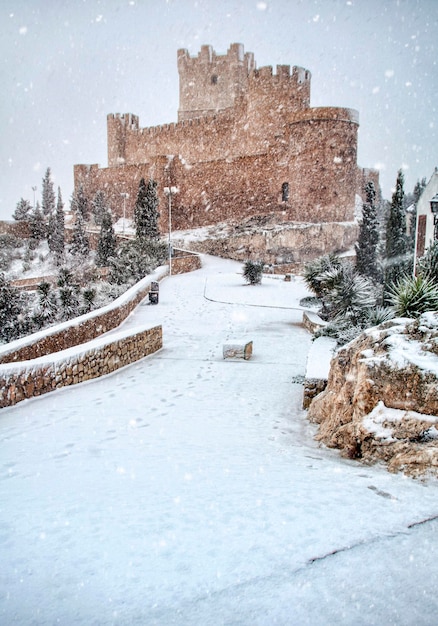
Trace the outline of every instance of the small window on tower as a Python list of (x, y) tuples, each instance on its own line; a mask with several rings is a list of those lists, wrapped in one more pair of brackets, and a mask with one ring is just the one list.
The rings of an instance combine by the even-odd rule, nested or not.
[(218, 78), (218, 76), (216, 75), (212, 75), (211, 78), (211, 84), (217, 84)]
[(288, 182), (284, 182), (282, 185), (282, 200), (283, 202), (287, 202), (289, 199), (289, 184)]

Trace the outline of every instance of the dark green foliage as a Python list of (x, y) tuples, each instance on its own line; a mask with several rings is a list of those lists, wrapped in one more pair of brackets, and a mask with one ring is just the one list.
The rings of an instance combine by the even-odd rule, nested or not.
[(394, 315), (394, 310), (390, 307), (380, 306), (378, 305), (369, 309), (368, 308), (366, 319), (366, 327), (376, 326), (388, 320), (393, 319)]
[(138, 194), (134, 210), (134, 219), (137, 239), (158, 239), (160, 235), (158, 227), (158, 221), (159, 215), (158, 208), (159, 202), (156, 188), (157, 184), (155, 180), (150, 179), (146, 185), (145, 178), (142, 178), (139, 184)]
[(57, 316), (58, 306), (56, 295), (49, 282), (44, 282), (39, 285), (37, 290), (39, 299), (39, 303), (34, 316), (35, 325), (39, 328), (42, 328), (54, 322)]
[(89, 217), (89, 208), (90, 210), (88, 199), (85, 194), (81, 184), (78, 189), (75, 189), (72, 195), (71, 202), (71, 211), (76, 215), (80, 214), (82, 217), (82, 221), (84, 222), (88, 221)]
[[(321, 307), (319, 315), (329, 322), (327, 326), (319, 332), (319, 335), (326, 335), (337, 338), (339, 345), (349, 341), (358, 335), (363, 329), (375, 324), (377, 315), (373, 315), (376, 311), (379, 293), (375, 285), (371, 279), (358, 273), (353, 265), (347, 261), (343, 261), (334, 255), (327, 255), (313, 261), (305, 266), (304, 275), (307, 286), (318, 295)], [(380, 309), (380, 313), (383, 318), (391, 313)]]
[(408, 243), (408, 250), (413, 252), (415, 247), (416, 230), (417, 208), (418, 201), (427, 184), (426, 178), (423, 178), (421, 181), (417, 180), (413, 192), (405, 195), (405, 208), (412, 207), (412, 209), (409, 215), (409, 235), (407, 243)]
[(166, 261), (167, 249), (166, 244), (156, 241), (146, 239), (140, 240), (135, 240), (122, 243), (117, 250), (115, 255), (109, 259), (110, 269), (110, 282), (118, 284), (132, 284), (142, 279), (154, 269)]
[(409, 259), (406, 232), (406, 223), (404, 203), (404, 177), (402, 171), (399, 170), (396, 183), (396, 188), (393, 194), (386, 229), (386, 242), (384, 267), (385, 273), (384, 279), (385, 287), (385, 293), (388, 292), (390, 285), (397, 281), (406, 271), (406, 263)]
[(408, 317), (417, 318), (423, 313), (430, 311), (438, 311), (438, 287), (436, 283), (429, 279), (421, 276), (415, 277), (407, 277), (403, 278), (389, 289), (389, 294), (395, 315), (402, 317)]
[(57, 201), (56, 212), (50, 217), (48, 231), (48, 244), (50, 249), (54, 256), (56, 265), (59, 266), (64, 262), (65, 242), (65, 219), (61, 191), (58, 186), (58, 197)]
[(50, 168), (47, 168), (45, 175), (42, 181), (42, 209), (44, 216), (48, 217), (54, 213), (55, 209), (55, 195), (54, 190), (53, 183), (51, 179), (51, 172)]
[(246, 282), (251, 285), (256, 285), (261, 283), (264, 266), (264, 263), (261, 261), (257, 261), (247, 260), (244, 265), (243, 272), (243, 277)]
[(362, 325), (366, 317), (366, 313), (369, 308), (375, 306), (377, 294), (373, 283), (367, 278), (357, 273), (351, 263), (345, 262), (338, 268), (334, 268), (325, 272), (321, 277), (321, 288), (323, 292), (323, 310), (328, 319), (335, 320), (347, 320), (350, 324), (357, 325)]
[(47, 227), (45, 222), (43, 213), (38, 202), (35, 209), (31, 214), (29, 218), (30, 237), (33, 241), (38, 243), (47, 237)]
[(106, 205), (105, 195), (103, 191), (98, 190), (95, 195), (91, 203), (93, 220), (95, 224), (99, 226), (102, 224), (103, 216), (108, 213), (108, 209)]
[(355, 247), (356, 253), (356, 268), (358, 273), (364, 276), (377, 280), (379, 276), (377, 261), (377, 248), (379, 241), (379, 230), (377, 208), (375, 204), (376, 192), (373, 182), (368, 182), (365, 188), (366, 196), (366, 201), (363, 205), (362, 210), (362, 220), (359, 233), (358, 241)]
[(82, 293), (83, 304), (81, 308), (81, 314), (89, 313), (93, 308), (94, 303), (96, 298), (96, 290), (92, 288), (85, 288)]
[(114, 256), (117, 246), (117, 242), (113, 227), (112, 221), (110, 213), (106, 211), (103, 215), (101, 221), (101, 227), (96, 256), (96, 265), (99, 267), (103, 267), (108, 265), (108, 259)]
[(80, 290), (79, 286), (75, 281), (73, 273), (66, 267), (61, 267), (58, 274), (58, 299), (60, 306), (60, 310), (58, 314), (58, 319), (65, 321), (70, 319), (76, 316), (80, 313), (79, 308), (79, 300)]
[(75, 223), (73, 229), (72, 239), (70, 247), (70, 253), (74, 256), (79, 256), (85, 259), (88, 255), (90, 249), (88, 237), (85, 230), (84, 219), (82, 214), (80, 210), (77, 210), (76, 215)]
[(28, 200), (21, 198), (17, 204), (14, 212), (12, 216), (14, 220), (19, 221), (24, 221), (29, 220), (32, 211), (32, 207)]
[(417, 274), (432, 281), (438, 285), (438, 241), (436, 240), (429, 246), (424, 256), (420, 258), (417, 264)]
[(318, 258), (306, 264), (304, 270), (303, 277), (307, 286), (308, 286), (310, 290), (314, 292), (317, 298), (321, 298), (323, 295), (323, 289), (321, 285), (325, 272), (335, 269), (339, 269), (341, 267), (342, 263), (341, 259), (333, 253)]
[(21, 258), (22, 254), (19, 249), (23, 247), (23, 240), (12, 235), (8, 234), (0, 234), (0, 271), (7, 271), (11, 264), (12, 260), (17, 258)]
[(66, 285), (59, 288), (59, 300), (61, 311), (61, 320), (66, 321), (77, 316), (79, 313), (79, 297), (78, 289), (71, 285)]
[(19, 320), (21, 313), (21, 303), (19, 294), (11, 287), (4, 274), (0, 272), (0, 340), (7, 343), (15, 339), (20, 336), (20, 325)]

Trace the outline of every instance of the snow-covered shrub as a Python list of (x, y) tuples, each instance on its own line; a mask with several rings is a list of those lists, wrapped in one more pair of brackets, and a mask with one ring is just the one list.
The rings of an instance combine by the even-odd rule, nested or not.
[(262, 275), (264, 267), (264, 263), (261, 261), (257, 261), (247, 260), (244, 265), (243, 272), (243, 278), (248, 284), (253, 285), (260, 284), (262, 280)]
[(137, 239), (122, 243), (118, 248), (114, 256), (108, 259), (110, 270), (110, 282), (120, 285), (124, 284), (131, 285), (139, 281), (164, 262), (167, 256), (167, 246), (162, 242), (144, 239)]
[(438, 311), (438, 287), (436, 283), (430, 279), (421, 276), (415, 277), (407, 277), (403, 278), (389, 289), (389, 294), (394, 311), (397, 316), (417, 318), (423, 313), (430, 311)]
[(341, 267), (342, 263), (341, 259), (333, 253), (331, 253), (310, 261), (310, 262), (305, 265), (303, 276), (305, 282), (309, 289), (315, 293), (316, 297), (321, 298), (324, 292), (321, 283), (322, 277), (325, 272)]
[(427, 250), (425, 255), (419, 259), (417, 267), (417, 274), (429, 279), (438, 284), (438, 241), (434, 241), (434, 242)]

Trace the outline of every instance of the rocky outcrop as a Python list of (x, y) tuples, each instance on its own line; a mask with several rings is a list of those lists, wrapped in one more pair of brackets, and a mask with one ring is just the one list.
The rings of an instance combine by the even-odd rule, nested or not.
[(391, 471), (401, 471), (414, 476), (429, 474), (438, 475), (438, 313), (425, 313), (419, 320), (405, 319), (395, 319), (368, 330), (338, 351), (332, 362), (326, 389), (312, 401), (308, 414), (310, 420), (320, 424), (317, 438), (328, 446), (340, 448), (347, 457), (361, 459), (365, 462), (384, 461)]

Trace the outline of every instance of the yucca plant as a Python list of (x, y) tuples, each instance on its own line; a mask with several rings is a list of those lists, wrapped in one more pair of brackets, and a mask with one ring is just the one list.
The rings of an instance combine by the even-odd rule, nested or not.
[(429, 279), (438, 284), (438, 241), (435, 241), (432, 245), (428, 247), (425, 255), (419, 259), (417, 267), (417, 274)]
[(393, 309), (396, 316), (404, 317), (417, 318), (423, 313), (430, 311), (438, 311), (438, 286), (431, 279), (420, 276), (415, 277), (405, 277), (394, 285), (389, 288), (388, 292)]
[(306, 264), (304, 268), (303, 277), (305, 282), (308, 287), (319, 299), (324, 295), (324, 289), (322, 285), (323, 276), (327, 272), (335, 269), (339, 269), (342, 265), (341, 259), (333, 253), (331, 253), (313, 260)]
[(247, 283), (251, 285), (255, 285), (261, 283), (264, 264), (262, 261), (257, 261), (247, 260), (244, 265), (243, 272), (243, 277)]

